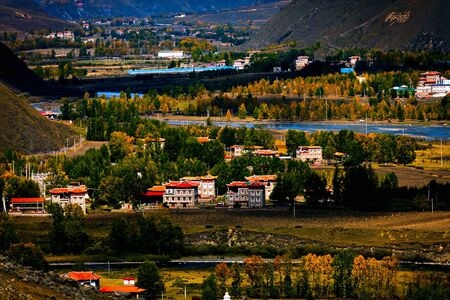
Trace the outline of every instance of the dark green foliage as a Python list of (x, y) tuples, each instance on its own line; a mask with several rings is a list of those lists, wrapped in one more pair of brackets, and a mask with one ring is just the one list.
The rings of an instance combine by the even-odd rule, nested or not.
[(16, 233), (16, 229), (13, 221), (11, 217), (4, 213), (0, 213), (0, 253), (1, 253), (7, 250), (13, 244), (18, 242), (18, 238)]
[(342, 297), (344, 298), (351, 297), (353, 292), (351, 275), (353, 266), (353, 262), (356, 255), (350, 250), (343, 250), (333, 257), (332, 265), (334, 270), (333, 274), (335, 295), (338, 297)]
[(422, 273), (417, 275), (412, 282), (408, 284), (407, 295), (407, 299), (420, 300), (424, 299), (431, 300), (450, 299), (450, 287), (448, 283), (450, 282), (450, 275), (447, 273), (443, 273), (431, 272), (429, 273)]
[(346, 169), (343, 181), (343, 200), (346, 205), (355, 209), (370, 210), (376, 206), (378, 181), (377, 176), (374, 172), (371, 166), (354, 166)]
[(146, 289), (144, 295), (146, 299), (155, 299), (161, 296), (162, 293), (165, 289), (161, 273), (154, 262), (145, 261), (143, 265), (138, 268), (137, 273), (137, 282), (136, 284), (138, 287)]
[(52, 214), (53, 222), (53, 226), (49, 233), (49, 243), (52, 253), (79, 253), (85, 249), (88, 239), (88, 237), (85, 231), (84, 215), (80, 207), (74, 204), (66, 206), (64, 210), (58, 204), (53, 204), (47, 209)]
[(43, 253), (40, 248), (35, 245), (31, 243), (20, 243), (16, 244), (13, 244), (6, 253), (9, 258), (15, 262), (24, 266), (34, 267), (35, 269), (47, 271), (48, 269), (48, 264), (44, 257)]
[(203, 281), (202, 286), (202, 295), (201, 299), (204, 300), (216, 300), (218, 296), (218, 289), (215, 274), (211, 274)]
[(288, 152), (289, 155), (295, 156), (296, 149), (300, 146), (307, 146), (308, 142), (305, 133), (306, 132), (294, 130), (288, 130), (286, 134), (286, 145)]
[(129, 252), (138, 253), (156, 254), (161, 255), (167, 254), (178, 255), (184, 251), (184, 237), (180, 227), (173, 225), (171, 221), (167, 219), (155, 216), (149, 216), (145, 217), (140, 214), (134, 214), (115, 220), (108, 238), (111, 249), (119, 253), (125, 253)]

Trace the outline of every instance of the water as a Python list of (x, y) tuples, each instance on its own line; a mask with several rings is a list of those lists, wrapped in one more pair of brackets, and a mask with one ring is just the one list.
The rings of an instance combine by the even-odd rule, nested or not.
[[(111, 98), (114, 97), (119, 98), (121, 94), (120, 92), (102, 91), (100, 91), (96, 93), (96, 97), (101, 97), (103, 96), (107, 98)], [(143, 97), (143, 94), (139, 93), (132, 93), (130, 94), (131, 98), (134, 98), (135, 96), (139, 97)]]
[[(248, 128), (263, 128), (275, 130), (287, 130), (291, 129), (305, 131), (305, 132), (326, 131), (339, 131), (345, 129), (360, 133), (374, 133), (385, 133), (397, 135), (405, 135), (423, 139), (426, 140), (450, 140), (450, 129), (446, 124), (438, 125), (402, 124), (397, 123), (395, 124), (388, 123), (390, 124), (368, 123), (366, 126), (365, 122), (342, 123), (320, 122), (280, 122), (271, 121), (267, 122), (256, 123), (252, 122), (213, 122), (213, 125), (220, 126), (240, 127), (244, 126)], [(167, 119), (166, 122), (171, 125), (181, 125), (198, 124), (204, 125), (206, 121), (186, 120), (173, 120)]]
[(158, 69), (147, 69), (129, 70), (127, 74), (134, 75), (165, 74), (187, 73), (198, 72), (212, 71), (229, 70), (235, 70), (235, 68), (231, 66), (208, 66), (206, 67), (198, 67), (180, 68)]

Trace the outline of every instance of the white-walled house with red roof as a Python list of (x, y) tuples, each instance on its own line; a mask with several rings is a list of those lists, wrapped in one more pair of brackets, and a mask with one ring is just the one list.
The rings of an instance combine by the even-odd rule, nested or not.
[(49, 191), (51, 195), (51, 202), (60, 205), (64, 208), (67, 204), (75, 204), (79, 205), (82, 209), (83, 213), (87, 214), (86, 213), (86, 202), (89, 197), (87, 189), (83, 184), (78, 186), (71, 186), (58, 188), (54, 188)]
[(259, 182), (234, 181), (227, 185), (227, 196), (229, 205), (233, 206), (238, 205), (241, 207), (257, 208), (261, 208), (265, 206), (265, 186), (263, 183)]
[(17, 197), (13, 197), (15, 198), (11, 198), (10, 202), (11, 208), (11, 212), (30, 213), (41, 213), (45, 212), (44, 209), (44, 198), (40, 197), (23, 197), (21, 198)]
[(198, 191), (199, 183), (195, 182), (187, 181), (172, 181), (164, 185), (165, 191), (163, 198), (163, 203), (167, 204), (169, 208), (188, 207), (193, 207), (197, 206), (199, 196)]

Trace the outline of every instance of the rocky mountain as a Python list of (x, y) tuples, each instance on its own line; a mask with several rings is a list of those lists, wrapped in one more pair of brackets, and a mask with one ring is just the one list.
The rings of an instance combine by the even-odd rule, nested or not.
[(276, 2), (276, 0), (231, 0), (227, 1), (215, 0), (174, 0), (170, 1), (150, 0), (34, 0), (43, 10), (55, 16), (60, 16), (66, 19), (74, 19), (90, 17), (127, 16), (145, 17), (161, 14), (193, 13), (197, 12), (214, 11), (224, 9), (232, 9), (241, 6), (246, 6), (263, 3)]
[(289, 5), (285, 7), (262, 27), (247, 44), (247, 48), (259, 48), (274, 44), (292, 41), (296, 41), (299, 47), (305, 47), (320, 41), (323, 50), (327, 51), (351, 47), (390, 49), (407, 49), (418, 50), (427, 49), (446, 52), (450, 51), (450, 19), (448, 15), (448, 0), (317, 0), (313, 1), (305, 0), (293, 0)]

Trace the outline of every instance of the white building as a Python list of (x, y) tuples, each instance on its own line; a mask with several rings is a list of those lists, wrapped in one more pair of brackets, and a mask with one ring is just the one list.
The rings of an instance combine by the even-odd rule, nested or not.
[(321, 163), (322, 159), (322, 147), (320, 146), (299, 146), (296, 151), (296, 158), (303, 161), (315, 162), (316, 163)]
[(51, 202), (61, 205), (63, 208), (69, 204), (75, 204), (79, 205), (82, 209), (83, 213), (87, 214), (86, 213), (86, 202), (89, 198), (88, 192), (86, 186), (82, 185), (78, 186), (72, 186), (52, 189), (48, 192), (51, 194)]
[(265, 187), (265, 200), (266, 202), (270, 201), (270, 196), (276, 184), (277, 175), (253, 175), (252, 176), (248, 176), (244, 178), (249, 182), (257, 182), (263, 184)]
[(167, 50), (161, 50), (163, 51), (159, 51), (157, 57), (163, 59), (181, 59), (185, 56), (183, 51)]
[(216, 190), (215, 183), (217, 179), (217, 176), (213, 176), (209, 174), (205, 176), (184, 177), (180, 179), (182, 180), (180, 181), (198, 183), (198, 197), (199, 195), (198, 202), (201, 203), (209, 203), (216, 198)]
[(310, 63), (309, 56), (298, 56), (295, 62), (295, 66), (296, 70), (300, 70), (307, 66)]
[(198, 189), (199, 183), (192, 182), (188, 181), (173, 181), (165, 184), (165, 192), (163, 196), (163, 203), (166, 203), (170, 208), (185, 207), (195, 207), (198, 203)]
[(252, 182), (234, 181), (227, 185), (227, 192), (228, 204), (232, 206), (238, 205), (241, 207), (260, 208), (265, 206), (265, 188), (264, 184), (257, 182)]

